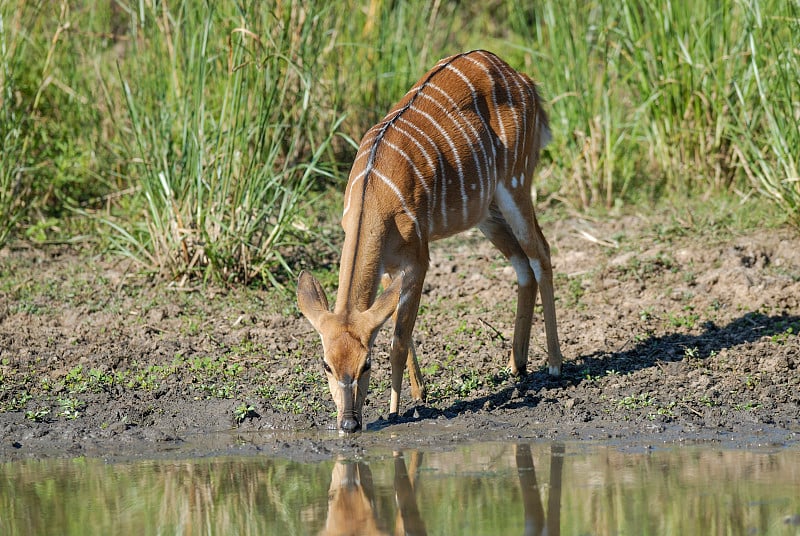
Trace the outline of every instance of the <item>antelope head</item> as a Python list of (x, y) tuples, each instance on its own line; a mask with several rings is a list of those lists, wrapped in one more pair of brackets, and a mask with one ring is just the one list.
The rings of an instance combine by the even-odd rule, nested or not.
[(402, 277), (396, 277), (388, 288), (377, 298), (372, 306), (365, 311), (347, 310), (340, 312), (330, 312), (326, 295), (320, 284), (310, 273), (303, 271), (299, 277), (297, 291), (299, 309), (321, 336), (323, 351), (322, 365), (328, 380), (330, 391), (337, 409), (337, 428), (343, 432), (350, 433), (358, 431), (362, 428), (363, 407), (367, 393), (371, 371), (371, 352), (375, 337), (380, 328), (396, 308), (399, 299)]

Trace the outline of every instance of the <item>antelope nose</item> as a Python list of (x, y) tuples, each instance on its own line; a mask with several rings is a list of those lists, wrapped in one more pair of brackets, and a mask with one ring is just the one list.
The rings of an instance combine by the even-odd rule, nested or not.
[(341, 423), (340, 427), (344, 432), (349, 433), (353, 433), (359, 431), (361, 427), (359, 423), (356, 419), (352, 418), (345, 418)]

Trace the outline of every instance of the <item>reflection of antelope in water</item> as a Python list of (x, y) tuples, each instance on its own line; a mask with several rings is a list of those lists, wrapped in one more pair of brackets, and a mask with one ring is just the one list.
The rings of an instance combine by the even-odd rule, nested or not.
[[(320, 535), (386, 535), (391, 534), (378, 526), (374, 489), (371, 472), (365, 463), (337, 461), (333, 470), (329, 492), (327, 521)], [(550, 469), (547, 511), (544, 510), (530, 448), (528, 444), (518, 444), (513, 448), (520, 485), (524, 511), (524, 536), (542, 535), (555, 536), (560, 535), (560, 504), (564, 446), (559, 444), (552, 445), (550, 451)], [(395, 452), (394, 492), (397, 508), (394, 535), (423, 535), (428, 533), (421, 518), (416, 499), (417, 482), (416, 478), (423, 455), (415, 450), (411, 455), (410, 466), (407, 470), (402, 453)]]
[(525, 444), (514, 445), (514, 450), (523, 500), (525, 524), (524, 536), (541, 535), (556, 536), (560, 534), (560, 513), (561, 487), (564, 447), (559, 444), (552, 444), (550, 454), (550, 472), (547, 515), (545, 515), (540, 495), (531, 453), (529, 445)]
[[(321, 535), (386, 535), (391, 534), (379, 528), (375, 509), (375, 496), (371, 472), (366, 464), (359, 462), (337, 461), (332, 472), (328, 503), (328, 515)], [(422, 455), (418, 452), (411, 452), (411, 470), (407, 470), (402, 453), (395, 451), (394, 458), (395, 471), (394, 486), (397, 511), (395, 518), (395, 534), (420, 535), (428, 534), (421, 519), (417, 505), (414, 484)]]

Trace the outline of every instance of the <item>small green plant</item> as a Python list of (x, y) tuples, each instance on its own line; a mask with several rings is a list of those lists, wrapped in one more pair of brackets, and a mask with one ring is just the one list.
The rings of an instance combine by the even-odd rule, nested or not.
[(235, 408), (234, 413), (234, 419), (237, 425), (242, 423), (246, 418), (252, 418), (256, 416), (255, 407), (252, 405), (246, 403), (242, 403)]
[(685, 347), (684, 350), (684, 356), (688, 359), (694, 359), (699, 357), (699, 349), (696, 347)]
[(703, 405), (707, 407), (713, 407), (717, 405), (708, 395), (704, 395), (698, 399), (698, 402)]
[(675, 416), (673, 410), (677, 402), (672, 402), (667, 405), (657, 408), (657, 410), (648, 414), (648, 418), (651, 420), (655, 420), (656, 417), (659, 416), (667, 417), (671, 419)]
[(213, 382), (211, 383), (203, 383), (199, 385), (199, 390), (205, 394), (207, 398), (211, 398), (230, 399), (234, 397), (236, 390), (235, 385), (229, 382), (219, 383)]
[(97, 368), (91, 368), (89, 372), (88, 385), (91, 390), (95, 392), (99, 392), (104, 390), (113, 386), (115, 382), (115, 375), (103, 371)]
[(652, 406), (655, 400), (653, 397), (646, 393), (642, 393), (638, 395), (629, 395), (617, 401), (617, 404), (619, 408), (627, 410), (634, 410), (646, 407)]
[(793, 322), (795, 323), (790, 323), (781, 331), (771, 336), (770, 339), (773, 344), (784, 345), (791, 341), (795, 341), (800, 339), (800, 322)]
[(421, 371), (424, 376), (433, 376), (437, 374), (440, 369), (439, 363), (435, 362), (431, 362), (430, 364), (420, 367)]
[(598, 382), (600, 378), (600, 376), (596, 375), (592, 375), (590, 370), (588, 369), (584, 369), (581, 373), (581, 377), (582, 377), (584, 381), (591, 382)]
[(481, 384), (480, 375), (474, 370), (470, 370), (460, 376), (460, 383), (458, 387), (459, 396), (464, 397), (468, 395), (479, 388)]
[(0, 403), (0, 411), (16, 411), (20, 410), (26, 406), (27, 404), (34, 397), (27, 391), (23, 391), (18, 395), (14, 395), (10, 401)]
[(458, 326), (454, 331), (455, 334), (463, 334), (465, 333), (469, 330), (467, 322), (465, 319), (462, 319)]
[(43, 422), (50, 413), (50, 408), (41, 407), (36, 409), (25, 411), (25, 418), (32, 421), (37, 422)]
[(47, 376), (42, 376), (39, 382), (40, 389), (45, 392), (49, 392), (53, 390), (54, 386), (51, 378)]
[(149, 365), (143, 369), (135, 370), (130, 376), (127, 381), (127, 387), (151, 391), (155, 390), (161, 385), (160, 380), (165, 377), (168, 373), (164, 367), (157, 365)]
[(760, 378), (756, 377), (756, 376), (751, 374), (747, 374), (743, 379), (744, 384), (747, 389), (752, 390), (760, 383)]
[(733, 406), (733, 409), (737, 411), (751, 411), (758, 408), (762, 405), (754, 401), (750, 401), (745, 403), (738, 403)]
[(85, 391), (87, 388), (87, 383), (83, 373), (83, 365), (77, 365), (69, 370), (64, 379), (64, 386), (72, 393), (77, 393)]
[[(372, 389), (374, 393), (379, 393), (387, 391), (390, 387), (390, 378), (385, 378), (375, 383)], [(428, 373), (423, 371), (423, 375), (428, 376)]]
[(692, 312), (693, 310), (692, 306), (686, 306), (683, 313), (668, 313), (668, 322), (671, 327), (693, 329), (697, 324), (700, 317), (699, 314)]
[(81, 410), (85, 407), (85, 403), (77, 399), (67, 398), (59, 398), (58, 402), (60, 409), (57, 415), (70, 420), (78, 419), (81, 415)]

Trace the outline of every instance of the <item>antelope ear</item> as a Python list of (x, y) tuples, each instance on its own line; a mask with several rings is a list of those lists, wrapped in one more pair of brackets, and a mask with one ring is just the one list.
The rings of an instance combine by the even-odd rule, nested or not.
[(400, 297), (404, 273), (401, 272), (375, 301), (373, 305), (368, 310), (363, 313), (371, 331), (377, 330), (392, 314), (396, 310)]
[(297, 289), (297, 299), (299, 308), (303, 315), (309, 320), (313, 327), (319, 331), (319, 328), (323, 314), (328, 313), (328, 301), (324, 291), (316, 278), (308, 272), (304, 270), (299, 274)]

